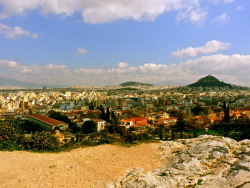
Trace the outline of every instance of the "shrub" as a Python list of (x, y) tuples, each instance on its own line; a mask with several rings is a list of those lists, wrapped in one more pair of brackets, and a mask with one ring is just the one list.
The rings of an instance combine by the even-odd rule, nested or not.
[(138, 136), (134, 133), (128, 133), (125, 137), (125, 142), (131, 144), (137, 144), (138, 142)]
[(110, 136), (104, 136), (99, 139), (99, 144), (110, 144), (114, 143), (114, 139)]
[(4, 122), (1, 122), (0, 127), (0, 150), (18, 150), (22, 148), (22, 144), (24, 139), (24, 136), (21, 134), (19, 129), (15, 127), (9, 125)]
[(163, 172), (157, 175), (161, 176), (165, 176), (168, 175), (164, 172)]
[(31, 149), (37, 151), (61, 151), (61, 145), (57, 138), (55, 137), (49, 132), (41, 131), (43, 132), (36, 132), (36, 133), (32, 135), (31, 139), (29, 139), (26, 143), (26, 147), (30, 147), (25, 149)]
[(17, 121), (8, 117), (5, 121), (0, 121), (0, 150), (11, 150), (9, 151), (17, 150), (21, 150), (48, 151), (60, 151), (61, 149), (61, 145), (58, 140), (58, 139), (51, 135), (51, 134), (52, 133), (43, 131), (41, 132), (37, 132), (30, 137), (25, 137), (25, 136), (22, 129), (19, 125)]
[(83, 141), (82, 140), (81, 145), (90, 146), (95, 146), (99, 144), (97, 142), (90, 139), (87, 139)]
[(200, 185), (202, 184), (203, 180), (202, 179), (198, 179), (197, 184)]

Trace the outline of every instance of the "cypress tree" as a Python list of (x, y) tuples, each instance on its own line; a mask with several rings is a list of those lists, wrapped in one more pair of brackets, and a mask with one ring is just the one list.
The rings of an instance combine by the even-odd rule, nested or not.
[(222, 107), (225, 114), (226, 109), (227, 105), (226, 107), (226, 102), (224, 100), (223, 105)]
[(229, 104), (228, 106), (225, 110), (224, 112), (224, 116), (223, 121), (227, 123), (231, 122), (230, 121), (230, 113)]
[(106, 114), (106, 122), (111, 123), (110, 118), (110, 114), (109, 107), (107, 107)]
[(106, 116), (105, 111), (102, 105), (100, 105), (101, 115), (101, 119), (106, 120)]

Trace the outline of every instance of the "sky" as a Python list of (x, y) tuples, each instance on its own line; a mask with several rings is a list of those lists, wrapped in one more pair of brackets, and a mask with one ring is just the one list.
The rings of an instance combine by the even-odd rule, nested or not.
[(192, 83), (205, 76), (212, 75), (225, 82), (237, 85), (250, 86), (250, 0), (244, 0), (21, 0), (0, 0), (0, 78), (16, 79), (20, 81), (45, 85), (54, 84), (65, 86), (105, 86), (116, 85), (128, 81), (135, 81), (160, 85), (186, 85)]

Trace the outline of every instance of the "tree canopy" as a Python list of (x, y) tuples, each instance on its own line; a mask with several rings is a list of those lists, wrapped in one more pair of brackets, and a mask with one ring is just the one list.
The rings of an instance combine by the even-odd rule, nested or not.
[(97, 132), (97, 123), (91, 120), (89, 121), (85, 121), (83, 125), (82, 126), (82, 132), (86, 134), (91, 133)]

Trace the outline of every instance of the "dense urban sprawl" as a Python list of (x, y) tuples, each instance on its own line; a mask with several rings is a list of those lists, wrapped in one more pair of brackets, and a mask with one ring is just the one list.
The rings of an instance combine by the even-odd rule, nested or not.
[[(236, 139), (242, 139), (246, 137), (249, 132), (250, 104), (250, 93), (248, 88), (242, 89), (231, 89), (227, 87), (188, 87), (166, 86), (144, 86), (127, 87), (115, 86), (113, 87), (79, 87), (51, 89), (44, 87), (43, 89), (21, 90), (2, 90), (0, 93), (0, 116), (2, 124), (8, 122), (15, 122), (16, 129), (21, 127), (21, 132), (25, 135), (25, 139), (30, 138), (34, 138), (34, 134), (49, 134), (57, 138), (61, 144), (76, 143), (86, 143), (87, 145), (118, 142), (133, 143), (140, 141), (160, 139), (191, 138), (203, 133), (218, 134), (225, 136), (229, 136)], [(0, 134), (0, 139), (4, 140), (5, 136)], [(32, 145), (30, 148), (34, 147), (34, 142), (32, 139)], [(242, 129), (246, 129), (244, 134)]]

